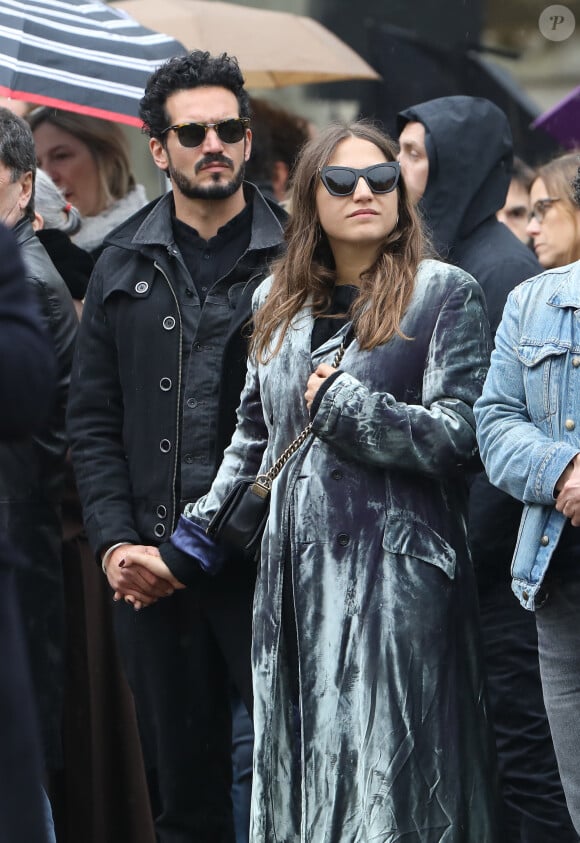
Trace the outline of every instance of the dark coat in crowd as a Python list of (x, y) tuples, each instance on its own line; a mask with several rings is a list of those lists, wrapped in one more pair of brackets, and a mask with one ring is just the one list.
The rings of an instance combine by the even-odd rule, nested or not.
[(14, 236), (4, 227), (0, 225), (0, 267), (2, 271), (2, 282), (0, 286), (0, 390), (2, 409), (0, 413), (0, 436), (3, 440), (21, 438), (43, 425), (52, 405), (55, 370), (55, 361), (48, 333), (40, 321), (36, 307), (29, 290), (23, 289), (25, 272)]
[[(113, 233), (95, 268), (86, 297), (86, 312), (93, 314), (90, 324), (83, 318), (75, 360), (74, 389), (69, 403), (68, 422), (75, 469), (89, 541), (95, 553), (117, 542), (158, 544), (163, 535), (168, 535), (190, 498), (185, 493), (180, 503), (177, 487), (182, 396), (179, 381), (182, 335), (180, 309), (174, 288), (179, 274), (185, 287), (187, 274), (178, 261), (167, 207), (173, 200), (169, 194), (149, 204)], [(237, 405), (245, 377), (247, 334), (244, 328), (251, 315), (251, 301), (254, 291), (267, 274), (269, 262), (280, 250), (285, 212), (265, 199), (251, 185), (253, 207), (252, 237), (248, 249), (229, 274), (230, 326), (224, 347), (215, 452), (216, 471), (235, 426)], [(100, 436), (101, 429), (122, 431), (122, 436)], [(163, 389), (158, 385), (169, 378), (176, 388)], [(109, 396), (106, 407), (101, 401), (101, 395)]]
[[(45, 837), (40, 785), (41, 781), (40, 743), (37, 728), (36, 713), (13, 569), (21, 560), (20, 550), (8, 545), (2, 530), (0, 546), (0, 835), (3, 843), (44, 843)], [(14, 238), (4, 227), (0, 225), (0, 406), (0, 449), (17, 448), (31, 433), (41, 428), (48, 416), (53, 400), (56, 369), (52, 346), (24, 280), (24, 269)]]
[[(84, 843), (153, 843), (154, 835), (133, 703), (125, 676), (122, 671), (113, 632), (110, 610), (110, 589), (88, 546), (70, 456), (65, 464), (65, 484), (62, 505), (62, 553), (66, 638), (62, 736), (64, 763), (62, 771), (51, 776), (49, 789), (58, 843), (74, 843), (82, 839)], [(94, 263), (93, 255), (75, 244), (67, 234), (55, 228), (45, 228), (35, 232), (76, 302), (84, 300)]]
[(85, 297), (91, 272), (94, 266), (94, 260), (90, 253), (73, 243), (69, 236), (62, 231), (52, 228), (37, 230), (36, 235), (43, 245), (68, 288), (73, 299), (80, 301)]
[(64, 283), (37, 237), (29, 220), (22, 220), (13, 228), (26, 268), (26, 284), (37, 303), (41, 318), (47, 329), (55, 351), (57, 366), (57, 388), (49, 420), (30, 438), (0, 445), (0, 529), (22, 553), (30, 565), (18, 572), (18, 585), (31, 661), (31, 668), (44, 743), (46, 765), (51, 769), (61, 764), (60, 736), (62, 711), (64, 644), (64, 604), (62, 584), (60, 507), (63, 488), (65, 455), (67, 447), (65, 432), (65, 410), (78, 322), (72, 299)]
[[(134, 215), (109, 236), (93, 273), (85, 299), (69, 405), (69, 434), (87, 534), (95, 555), (105, 546), (119, 541), (158, 544), (164, 531), (169, 535), (184, 502), (195, 496), (207, 473), (212, 476), (230, 439), (246, 371), (246, 324), (251, 315), (251, 295), (268, 271), (269, 261), (279, 252), (283, 239), (282, 223), (287, 215), (245, 184), (246, 198), (252, 207), (248, 219), (249, 244), (219, 281), (224, 293), (202, 312), (187, 267), (173, 236), (173, 195), (166, 194)], [(205, 630), (205, 613), (218, 612), (212, 593), (200, 598), (201, 607), (194, 606), (198, 595), (192, 588), (167, 602), (171, 618), (159, 640), (159, 650), (171, 649), (171, 658), (160, 658), (170, 680), (160, 680), (154, 643), (144, 651), (133, 644), (134, 635), (151, 643), (159, 616), (155, 608), (138, 614), (135, 624), (135, 613), (122, 602), (113, 607), (117, 636), (139, 711), (142, 742), (156, 812), (156, 785), (154, 768), (159, 762), (149, 735), (157, 728), (155, 740), (162, 744), (159, 734), (174, 717), (150, 704), (150, 691), (144, 687), (149, 671), (157, 677), (151, 682), (169, 698), (178, 684), (184, 695), (200, 696), (194, 684), (175, 676), (174, 657), (180, 662), (177, 672), (188, 672), (184, 665), (207, 657), (196, 658), (188, 617)], [(187, 458), (182, 443), (182, 420), (195, 415), (190, 408), (197, 405), (186, 391), (185, 380), (190, 369), (206, 367), (201, 338), (209, 344), (217, 333), (220, 352), (214, 371), (221, 390), (216, 396), (216, 429), (211, 431), (212, 449), (203, 465)], [(223, 585), (223, 579), (215, 583), (215, 594), (229, 626), (232, 677), (250, 699), (249, 646), (254, 570), (247, 565)], [(226, 730), (216, 743), (204, 733), (214, 764), (221, 765), (222, 743), (227, 757), (231, 755)], [(227, 697), (213, 706), (216, 729), (229, 705)], [(208, 643), (212, 672), (221, 673), (221, 659)], [(184, 731), (196, 728), (195, 700), (183, 716), (192, 722)], [(190, 344), (187, 369), (183, 364), (184, 334)], [(173, 649), (165, 634), (180, 636), (181, 643)], [(193, 774), (208, 779), (202, 762)], [(110, 590), (99, 566), (93, 566), (106, 589)], [(228, 823), (227, 811), (217, 820)], [(178, 741), (188, 744), (180, 729)], [(216, 700), (213, 689), (205, 698)], [(215, 580), (208, 578), (208, 593)], [(230, 794), (225, 780), (225, 799)]]

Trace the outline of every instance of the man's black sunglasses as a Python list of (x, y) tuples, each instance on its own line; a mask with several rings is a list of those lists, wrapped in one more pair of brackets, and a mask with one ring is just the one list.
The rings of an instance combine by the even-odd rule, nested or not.
[(320, 175), (323, 184), (331, 195), (344, 197), (353, 194), (360, 178), (364, 179), (371, 191), (376, 194), (385, 194), (394, 190), (397, 185), (400, 174), (400, 166), (398, 162), (387, 162), (374, 165), (361, 169), (329, 165), (321, 168)]
[(245, 131), (250, 126), (250, 118), (228, 118), (217, 122), (188, 122), (167, 127), (161, 134), (165, 134), (172, 130), (176, 132), (179, 142), (183, 147), (192, 148), (200, 146), (204, 142), (208, 129), (214, 129), (222, 143), (231, 144), (241, 141), (244, 137)]

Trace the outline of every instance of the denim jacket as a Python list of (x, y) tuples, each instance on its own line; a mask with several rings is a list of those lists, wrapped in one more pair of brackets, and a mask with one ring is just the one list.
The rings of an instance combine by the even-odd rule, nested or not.
[(478, 438), (482, 459), (491, 482), (525, 504), (512, 564), (512, 589), (524, 607), (532, 611), (541, 606), (546, 596), (542, 586), (549, 564), (567, 519), (554, 508), (556, 482), (570, 461), (580, 450), (580, 261), (570, 265), (548, 271), (516, 287), (508, 297), (496, 339), (496, 345), (482, 395), (475, 405)]

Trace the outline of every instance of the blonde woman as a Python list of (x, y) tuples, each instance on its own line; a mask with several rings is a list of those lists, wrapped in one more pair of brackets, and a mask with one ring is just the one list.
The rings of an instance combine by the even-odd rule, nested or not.
[(27, 118), (32, 128), (39, 165), (62, 191), (66, 200), (78, 209), (82, 218), (82, 228), (72, 238), (77, 245), (98, 256), (106, 235), (147, 203), (144, 186), (136, 184), (131, 167), (127, 141), (120, 127), (111, 122), (71, 112), (42, 107), (32, 111)]

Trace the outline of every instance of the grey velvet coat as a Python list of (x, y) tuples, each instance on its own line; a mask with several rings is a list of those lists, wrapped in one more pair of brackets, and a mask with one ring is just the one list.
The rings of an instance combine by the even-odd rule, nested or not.
[[(465, 272), (434, 260), (421, 263), (414, 295), (401, 326), (409, 341), (397, 336), (373, 351), (361, 351), (355, 339), (345, 352), (340, 374), (326, 390), (313, 421), (313, 434), (275, 480), (255, 599), (253, 658), (256, 732), (251, 839), (253, 843), (485, 843), (494, 842), (494, 761), (481, 674), (474, 584), (466, 542), (464, 470), (477, 453), (472, 406), (482, 389), (489, 353), (488, 322), (479, 285)], [(250, 362), (236, 432), (209, 495), (184, 514), (205, 525), (236, 478), (268, 467), (309, 420), (304, 398), (307, 380), (319, 362), (331, 363), (346, 327), (311, 355), (312, 315), (306, 306), (286, 333), (280, 352), (264, 366)], [(296, 739), (281, 621), (284, 566), (290, 566), (299, 651), (300, 741)], [(256, 291), (255, 306), (267, 295), (268, 280)]]

